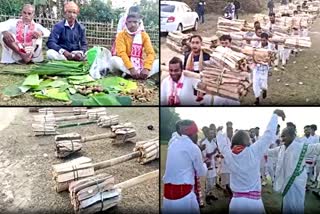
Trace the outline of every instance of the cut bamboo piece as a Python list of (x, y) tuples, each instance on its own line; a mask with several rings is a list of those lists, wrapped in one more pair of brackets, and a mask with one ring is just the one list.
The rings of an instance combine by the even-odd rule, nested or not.
[(83, 114), (87, 112), (87, 108), (85, 107), (74, 107), (72, 108), (61, 109), (53, 108), (40, 108), (38, 111), (39, 113), (44, 114), (58, 114), (73, 113), (74, 115), (78, 115)]
[(101, 116), (98, 120), (97, 122), (99, 127), (111, 127), (113, 125), (117, 125), (119, 122), (119, 116), (117, 115), (104, 115), (106, 116)]

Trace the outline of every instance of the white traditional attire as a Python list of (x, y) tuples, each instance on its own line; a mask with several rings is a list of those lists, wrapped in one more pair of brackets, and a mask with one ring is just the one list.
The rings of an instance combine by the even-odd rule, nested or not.
[[(262, 90), (267, 90), (268, 88), (268, 80), (269, 64), (265, 63), (260, 63), (262, 64), (256, 64), (255, 68), (253, 70), (253, 89), (255, 97), (258, 98), (260, 97)], [(267, 49), (271, 51), (273, 51), (273, 46), (272, 44), (268, 42), (268, 44), (266, 47), (262, 47), (262, 46), (260, 42), (257, 48), (262, 48)]]
[[(224, 158), (223, 158), (221, 162), (220, 175), (221, 181), (221, 185), (224, 189), (225, 188), (227, 184), (228, 186), (230, 183), (230, 171), (226, 162)], [(231, 142), (229, 138), (227, 136), (226, 138), (227, 142), (226, 140), (227, 145), (231, 148)]]
[[(184, 135), (182, 135), (179, 139), (173, 142), (168, 149), (165, 173), (163, 179), (163, 184), (184, 185), (192, 185), (194, 188), (195, 182), (195, 172), (199, 176), (206, 176), (207, 170), (205, 163), (203, 163), (202, 158), (201, 152), (199, 148), (196, 144), (192, 142), (190, 138)], [(182, 198), (170, 200), (164, 197), (163, 204), (163, 213), (200, 213), (199, 206), (196, 196), (192, 188), (191, 192)]]
[[(312, 155), (314, 156), (307, 156), (306, 159), (306, 169), (308, 176), (308, 181), (310, 181), (313, 177), (313, 175), (315, 164), (317, 157), (317, 156)], [(302, 141), (300, 142), (304, 142), (308, 144), (314, 144), (318, 142), (316, 138), (310, 135), (309, 137), (304, 136), (298, 140)]]
[[(0, 23), (0, 40), (2, 48), (1, 63), (13, 63), (17, 62), (21, 60), (20, 56), (7, 47), (3, 41), (2, 34), (5, 30), (11, 33), (20, 48), (28, 52), (33, 52), (32, 62), (43, 62), (42, 43), (42, 37), (47, 37), (50, 35), (50, 31), (39, 24), (33, 21), (28, 25), (24, 25), (21, 19), (10, 19)], [(32, 39), (32, 33), (36, 31), (37, 32), (42, 32), (43, 36), (37, 39)]]
[[(203, 155), (205, 158), (210, 160), (210, 167), (206, 169), (208, 169), (206, 183), (206, 195), (210, 194), (209, 193), (213, 188), (216, 183), (216, 178), (217, 174), (215, 166), (216, 166), (215, 160), (215, 156), (217, 153), (217, 148), (216, 139), (212, 139), (210, 142), (208, 139), (206, 139), (201, 143), (203, 144), (207, 145), (206, 146), (205, 150), (202, 151)], [(207, 157), (210, 156), (212, 157)]]
[(261, 196), (261, 188), (260, 167), (259, 163), (265, 152), (269, 147), (272, 141), (270, 140), (275, 138), (278, 122), (278, 117), (274, 113), (263, 135), (253, 144), (245, 148), (244, 150), (237, 154), (233, 153), (227, 142), (226, 136), (219, 130), (217, 137), (218, 146), (230, 171), (230, 187), (233, 192), (233, 197), (229, 206), (229, 213), (254, 213), (256, 214), (265, 212)]
[[(267, 169), (268, 173), (271, 178), (272, 184), (274, 183), (274, 179), (276, 166), (276, 158), (272, 157), (267, 157)], [(277, 147), (278, 146), (276, 142), (279, 138), (279, 134), (274, 141), (272, 143), (269, 148), (272, 149)]]
[[(286, 149), (285, 145), (284, 145), (268, 150), (268, 156), (271, 156), (277, 158), (277, 163), (275, 175), (274, 190), (282, 193), (283, 197), (282, 206), (282, 213), (287, 214), (295, 213), (299, 214), (304, 212), (305, 191), (307, 179), (307, 174), (305, 168), (305, 161), (308, 156), (319, 155), (320, 153), (320, 144), (309, 144), (304, 141), (298, 140), (300, 139), (295, 139)], [(297, 177), (293, 180), (291, 187), (288, 183), (294, 172), (297, 167)], [(297, 166), (300, 158), (301, 163), (299, 169)], [(304, 154), (302, 152), (305, 146), (303, 145), (307, 145)], [(289, 189), (286, 193), (285, 189)]]
[[(179, 83), (174, 82), (171, 77), (172, 76), (168, 76), (164, 79), (163, 80), (161, 84), (161, 105), (202, 105), (200, 104), (208, 105), (212, 99), (210, 95), (204, 95), (203, 100), (199, 102), (196, 101), (197, 97), (197, 96), (194, 95), (194, 89), (199, 81), (198, 79), (193, 78), (185, 76), (182, 71), (182, 73), (181, 77), (178, 82)], [(173, 102), (172, 104), (170, 99), (174, 99), (174, 104)]]

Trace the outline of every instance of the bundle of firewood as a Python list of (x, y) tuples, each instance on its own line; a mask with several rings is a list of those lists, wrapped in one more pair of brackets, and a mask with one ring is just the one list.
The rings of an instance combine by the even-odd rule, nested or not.
[(269, 16), (265, 14), (255, 14), (253, 17), (254, 21), (253, 22), (259, 21), (261, 25), (261, 26), (266, 25), (269, 21)]
[(273, 51), (261, 48), (255, 48), (248, 46), (246, 46), (241, 49), (242, 53), (248, 56), (252, 57), (255, 63), (263, 63), (268, 64), (272, 62), (276, 59), (276, 53)]
[[(107, 168), (116, 165), (139, 157), (143, 160), (142, 151), (145, 156), (154, 157), (149, 155), (154, 153), (153, 147), (156, 145), (158, 149), (157, 150), (159, 153), (159, 144), (152, 144), (153, 146), (152, 148), (148, 149), (150, 147), (144, 148), (137, 147), (139, 151), (135, 151), (126, 155), (93, 164), (91, 158), (83, 157), (77, 158), (71, 161), (59, 164), (53, 165), (53, 178), (55, 182), (55, 188), (57, 192), (59, 192), (67, 190), (70, 182), (84, 178), (94, 175), (96, 170)], [(140, 162), (143, 164), (150, 162), (160, 156), (157, 152), (156, 158), (148, 158), (142, 163), (140, 159)], [(156, 139), (152, 139), (146, 142), (154, 142)]]
[(136, 133), (134, 129), (129, 129), (131, 130), (122, 130), (122, 132), (113, 133), (115, 132), (110, 133), (106, 133), (89, 136), (84, 137), (77, 133), (70, 133), (61, 135), (57, 135), (55, 138), (56, 151), (55, 155), (59, 158), (63, 158), (81, 150), (82, 146), (83, 143), (93, 141), (110, 138), (113, 138), (113, 143), (122, 143), (130, 141), (133, 141), (133, 139), (136, 135)]
[(215, 65), (215, 67), (227, 68), (230, 70), (234, 71), (238, 69), (240, 69), (240, 67), (242, 64), (242, 63), (246, 58), (247, 57), (243, 54), (221, 46), (218, 46), (211, 54), (211, 64), (207, 66)]
[(56, 117), (53, 113), (49, 113), (37, 115), (34, 116), (34, 121), (37, 122), (54, 122), (69, 121), (83, 119), (96, 120), (100, 117), (106, 115), (107, 115), (106, 108), (94, 108), (96, 109), (91, 109), (87, 110), (85, 115), (66, 116)]
[(241, 31), (242, 27), (243, 29), (245, 25), (245, 20), (232, 20), (226, 19), (222, 17), (219, 17), (218, 20), (217, 25), (217, 29), (218, 31), (231, 32), (237, 32)]
[(99, 127), (109, 127), (113, 125), (117, 125), (119, 122), (119, 116), (117, 115), (104, 115), (106, 116), (102, 116), (98, 119), (97, 123)]
[(192, 35), (193, 34), (184, 34), (180, 32), (169, 32), (166, 41), (166, 43), (170, 49), (172, 49), (177, 52), (180, 53), (181, 53), (185, 52), (184, 48), (188, 48), (189, 45), (188, 44), (189, 40)]
[(83, 114), (87, 112), (87, 108), (85, 107), (75, 107), (71, 108), (67, 108), (63, 109), (55, 108), (42, 108), (38, 109), (38, 112), (42, 114), (58, 114), (73, 113), (75, 115), (79, 115)]
[(310, 48), (312, 44), (310, 38), (311, 37), (288, 37), (290, 38), (286, 38), (285, 43), (285, 44), (287, 47), (298, 48), (296, 47), (303, 48)]
[(73, 205), (75, 213), (83, 213), (88, 214), (100, 212), (107, 210), (117, 205), (121, 200), (121, 189), (132, 187), (138, 184), (144, 183), (148, 180), (155, 178), (159, 176), (159, 169), (145, 174), (115, 185), (114, 182), (114, 177), (110, 175), (104, 174), (93, 176), (76, 181), (72, 182), (69, 187), (71, 203)]
[(144, 164), (151, 161), (159, 158), (159, 138), (154, 138), (154, 139), (143, 141), (137, 142), (135, 147), (133, 151), (139, 151), (141, 152), (141, 156), (136, 160), (141, 164)]
[(226, 69), (216, 68), (207, 68), (201, 72), (201, 80), (197, 86), (197, 90), (204, 93), (213, 95), (217, 95), (228, 98), (232, 99), (239, 100), (241, 96), (245, 96), (248, 92), (250, 85), (251, 87), (250, 73), (246, 72), (240, 72), (239, 70), (231, 71)]

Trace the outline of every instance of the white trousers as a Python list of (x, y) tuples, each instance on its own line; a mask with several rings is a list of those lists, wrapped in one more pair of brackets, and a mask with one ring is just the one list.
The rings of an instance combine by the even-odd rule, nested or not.
[(200, 210), (198, 202), (195, 194), (194, 191), (191, 191), (188, 195), (180, 199), (176, 200), (169, 200), (165, 198), (163, 200), (163, 206), (162, 213), (167, 214), (196, 214), (200, 213)]
[(233, 197), (229, 205), (229, 213), (232, 214), (264, 214), (265, 212), (264, 206), (262, 200), (262, 199), (257, 200), (240, 197), (239, 198), (235, 198)]
[(260, 97), (262, 90), (267, 90), (268, 86), (268, 70), (270, 69), (261, 70), (257, 69), (259, 68), (257, 67), (261, 65), (258, 65), (254, 68), (253, 73), (253, 91), (256, 98)]
[[(13, 52), (13, 50), (6, 46), (6, 45), (3, 41), (2, 35), (0, 35), (0, 42), (2, 47), (1, 62), (2, 63), (15, 63), (21, 60), (21, 58), (17, 53)], [(34, 47), (38, 46), (37, 50), (34, 52), (33, 57), (31, 60), (33, 62), (41, 62), (43, 61), (42, 44), (42, 38), (40, 38), (36, 40), (34, 39), (33, 45)], [(16, 35), (12, 34), (13, 37), (16, 38)]]
[[(126, 74), (130, 75), (131, 74), (130, 72), (125, 66), (121, 58), (117, 56), (113, 56), (111, 59), (111, 71), (120, 71), (124, 73), (122, 74)], [(159, 73), (159, 59), (155, 59), (152, 65), (152, 67), (149, 73), (148, 77), (150, 77), (158, 73)]]
[(285, 214), (300, 214), (304, 213), (305, 192), (306, 182), (306, 175), (302, 176), (297, 177), (287, 193), (283, 199), (282, 209), (282, 213)]
[(269, 175), (270, 175), (272, 183), (274, 182), (275, 175), (276, 163), (275, 161), (271, 160), (270, 161), (268, 157), (267, 166), (267, 170)]
[[(49, 49), (47, 52), (47, 58), (50, 60), (54, 60), (65, 61), (68, 59), (62, 54), (61, 54), (58, 52), (52, 49)], [(78, 53), (84, 54), (83, 53), (82, 51), (72, 51), (71, 53), (77, 54)]]
[(206, 195), (208, 195), (210, 191), (212, 191), (216, 183), (216, 177), (207, 177), (206, 180)]

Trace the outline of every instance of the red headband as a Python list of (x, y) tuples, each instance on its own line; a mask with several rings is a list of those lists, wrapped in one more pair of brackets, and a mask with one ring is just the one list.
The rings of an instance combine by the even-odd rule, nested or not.
[(181, 134), (183, 134), (189, 136), (193, 135), (197, 133), (198, 133), (198, 128), (197, 126), (194, 122), (189, 125), (190, 126), (181, 127)]

